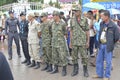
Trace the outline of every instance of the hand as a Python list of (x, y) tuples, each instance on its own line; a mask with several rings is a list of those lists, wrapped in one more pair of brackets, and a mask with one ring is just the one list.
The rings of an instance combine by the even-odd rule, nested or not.
[(72, 48), (72, 45), (70, 41), (69, 48), (73, 49)]
[(89, 42), (86, 43), (86, 48), (89, 48)]

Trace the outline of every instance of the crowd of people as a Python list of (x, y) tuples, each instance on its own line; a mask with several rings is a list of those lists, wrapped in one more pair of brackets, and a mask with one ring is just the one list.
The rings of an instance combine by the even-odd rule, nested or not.
[[(93, 76), (93, 78), (103, 78), (103, 80), (109, 80), (111, 75), (112, 61), (113, 52), (114, 48), (116, 42), (118, 42), (120, 37), (119, 26), (120, 20), (113, 19), (112, 21), (111, 17), (110, 12), (106, 10), (99, 10), (99, 18), (97, 19), (98, 15), (93, 13), (92, 11), (88, 11), (86, 14), (82, 15), (81, 7), (77, 6), (71, 10), (69, 16), (68, 15), (66, 19), (63, 12), (55, 11), (53, 12), (52, 17), (48, 18), (49, 14), (46, 12), (44, 12), (39, 15), (39, 13), (29, 13), (27, 17), (25, 12), (21, 12), (20, 15), (21, 20), (20, 21), (16, 18), (14, 16), (14, 11), (9, 11), (9, 14), (10, 18), (6, 19), (5, 24), (5, 33), (8, 37), (8, 48), (9, 60), (12, 60), (14, 53), (13, 55), (12, 48), (12, 43), (14, 39), (17, 48), (17, 52), (19, 59), (21, 56), (20, 45), (19, 41), (20, 39), (25, 59), (22, 63), (29, 67), (30, 68), (39, 69), (42, 64), (40, 63), (44, 63), (44, 67), (40, 70), (49, 72), (52, 74), (58, 73), (59, 71), (58, 67), (61, 66), (62, 68), (62, 76), (66, 76), (67, 74), (67, 68), (68, 64), (72, 64), (73, 66), (73, 70), (71, 76), (76, 76), (79, 72), (79, 65), (78, 61), (79, 57), (79, 53), (81, 57), (81, 62), (83, 65), (83, 74), (85, 77), (89, 77), (88, 66), (88, 53), (89, 51), (90, 55), (91, 58), (96, 57), (96, 58), (93, 63), (92, 61), (91, 64), (96, 67), (96, 75)], [(104, 61), (106, 62), (106, 66), (105, 73), (104, 72)], [(117, 26), (114, 21), (118, 21)], [(19, 29), (19, 33), (17, 29), (17, 27)], [(72, 63), (69, 62), (72, 61)]]

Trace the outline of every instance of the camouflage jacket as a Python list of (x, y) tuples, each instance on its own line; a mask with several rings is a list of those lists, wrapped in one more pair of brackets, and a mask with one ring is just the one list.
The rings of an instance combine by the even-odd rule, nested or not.
[(42, 42), (42, 46), (45, 47), (49, 45), (50, 45), (51, 41), (51, 26), (49, 21), (45, 22), (40, 24), (42, 25), (40, 26), (41, 30)]
[(62, 47), (66, 46), (66, 45), (65, 41), (66, 43), (64, 36), (65, 38), (65, 36), (67, 33), (66, 29), (66, 25), (62, 20), (58, 23), (54, 22), (52, 24), (52, 46), (55, 47), (59, 47), (64, 46)]
[(38, 32), (42, 31), (40, 29), (40, 23), (38, 23), (35, 19), (31, 24), (31, 22), (28, 24), (29, 26), (28, 39), (29, 44), (39, 44), (39, 39)]
[(85, 17), (81, 17), (80, 21), (77, 21), (77, 18), (74, 16), (71, 20), (71, 24), (70, 22), (71, 26), (72, 34), (72, 40), (71, 38), (72, 45), (74, 45), (81, 46), (86, 44), (86, 35), (85, 31), (88, 31), (89, 29), (88, 23), (86, 18)]

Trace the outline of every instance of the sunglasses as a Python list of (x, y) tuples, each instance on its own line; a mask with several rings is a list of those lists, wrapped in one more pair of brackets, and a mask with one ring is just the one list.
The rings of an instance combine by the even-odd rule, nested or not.
[(75, 10), (75, 12), (79, 12), (79, 10)]

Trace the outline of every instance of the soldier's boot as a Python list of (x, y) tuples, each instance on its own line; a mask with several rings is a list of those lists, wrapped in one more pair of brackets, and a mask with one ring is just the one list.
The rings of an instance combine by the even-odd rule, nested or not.
[(84, 65), (83, 67), (84, 77), (89, 77), (87, 66), (88, 65)]
[(66, 76), (67, 75), (66, 66), (63, 66), (62, 72), (62, 76)]
[(58, 73), (58, 66), (56, 65), (55, 64), (54, 69), (51, 73), (52, 74)]
[(32, 60), (32, 64), (28, 66), (31, 67), (35, 67), (36, 65), (35, 60)]
[(71, 76), (76, 76), (78, 74), (78, 70), (79, 68), (78, 64), (74, 64), (73, 72), (72, 72)]
[(43, 69), (40, 70), (43, 71), (44, 71), (48, 69), (49, 67), (48, 63), (45, 63), (45, 67), (44, 65)]
[(49, 66), (47, 70), (47, 72), (52, 72), (53, 71), (52, 64), (49, 64)]
[(37, 62), (35, 68), (33, 69), (37, 69), (40, 68), (40, 62)]
[(26, 64), (26, 66), (30, 65), (31, 63), (31, 61), (29, 59)]

